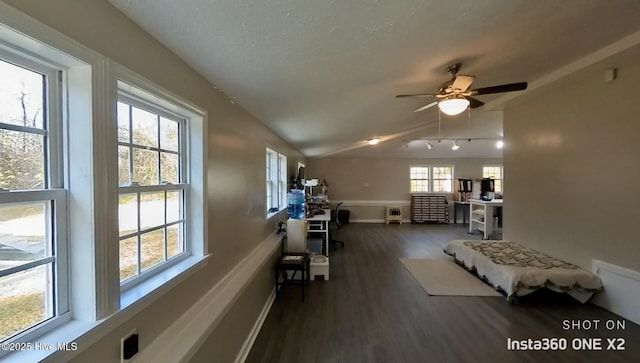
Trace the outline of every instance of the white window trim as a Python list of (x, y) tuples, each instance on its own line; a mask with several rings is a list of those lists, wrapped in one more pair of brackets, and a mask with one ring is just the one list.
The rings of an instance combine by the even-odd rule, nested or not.
[[(2, 129), (42, 136), (46, 139), (45, 159), (46, 177), (44, 181), (46, 188), (30, 190), (0, 191), (0, 200), (4, 203), (37, 202), (52, 202), (54, 206), (53, 210), (48, 207), (45, 216), (47, 233), (46, 244), (53, 242), (51, 255), (5, 270), (2, 275), (6, 276), (40, 266), (51, 264), (53, 275), (52, 290), (53, 296), (48, 296), (45, 308), (54, 310), (50, 318), (45, 318), (33, 326), (25, 329), (6, 342), (27, 342), (70, 320), (70, 280), (68, 265), (70, 250), (68, 243), (68, 194), (65, 188), (65, 161), (63, 129), (64, 119), (61, 108), (64, 101), (63, 95), (60, 91), (62, 86), (62, 74), (59, 65), (45, 55), (40, 56), (28, 49), (24, 49), (20, 46), (26, 40), (0, 24), (0, 40), (13, 36), (13, 43), (0, 42), (0, 49), (3, 59), (45, 76), (47, 80), (44, 90), (46, 97), (46, 104), (42, 111), (46, 113), (46, 127), (41, 129), (4, 123)], [(0, 358), (10, 352), (0, 349)]]
[[(436, 165), (431, 167), (430, 171), (431, 175), (430, 181), (431, 185), (431, 189), (432, 193), (441, 194), (452, 194), (453, 192), (453, 184), (455, 177), (454, 166), (450, 165)], [(451, 170), (451, 179), (449, 180), (450, 184), (451, 191), (450, 192), (444, 191), (435, 191), (435, 185), (434, 181), (437, 180), (448, 180), (446, 179), (436, 179), (435, 176), (434, 172), (434, 168), (450, 168)]]
[[(288, 159), (286, 155), (279, 152), (275, 149), (267, 145), (265, 148), (265, 155), (273, 155), (273, 160), (275, 163), (276, 171), (270, 169), (271, 174), (270, 178), (275, 178), (275, 185), (272, 189), (272, 194), (271, 196), (272, 200), (276, 198), (278, 206), (277, 205), (278, 210), (274, 212), (269, 212), (270, 207), (267, 204), (267, 191), (265, 186), (265, 196), (264, 200), (265, 204), (265, 222), (270, 221), (274, 216), (278, 215), (286, 209), (288, 185), (287, 180), (288, 175), (287, 170)], [(285, 172), (283, 181), (280, 177), (282, 165), (279, 159), (284, 158), (285, 162), (284, 169)], [(267, 159), (265, 156), (265, 167), (264, 169), (266, 173)]]
[[(410, 165), (409, 168), (409, 192), (412, 194), (416, 193), (418, 194), (431, 193), (432, 188), (431, 181), (431, 166), (427, 165)], [(426, 168), (428, 169), (427, 182), (427, 186), (428, 190), (426, 191), (411, 191), (411, 181), (416, 180), (426, 180), (424, 179), (416, 179), (411, 177), (411, 169), (414, 168)]]
[[(180, 177), (181, 183), (165, 185), (145, 185), (123, 186), (118, 187), (120, 196), (122, 193), (131, 194), (150, 192), (181, 191), (184, 193), (185, 204), (182, 217), (179, 221), (168, 223), (164, 223), (163, 227), (170, 225), (176, 224), (182, 220), (186, 232), (181, 236), (184, 240), (184, 251), (179, 254), (161, 262), (161, 263), (146, 270), (127, 280), (121, 282), (121, 291), (125, 291), (149, 279), (153, 279), (153, 275), (161, 273), (160, 270), (166, 269), (190, 256), (192, 247), (192, 239), (190, 239), (190, 230), (187, 228), (188, 220), (193, 213), (189, 213), (190, 206), (189, 205), (189, 176), (186, 171), (189, 162), (186, 151), (188, 144), (187, 140), (190, 120), (185, 120), (188, 116), (181, 114), (175, 114), (170, 111), (168, 112), (154, 103), (149, 102), (148, 99), (155, 96), (151, 94), (143, 96), (143, 90), (137, 90), (137, 94), (133, 95), (124, 90), (119, 89), (118, 96), (118, 101), (122, 101), (129, 105), (143, 109), (146, 109), (155, 114), (173, 119), (181, 119), (180, 125), (181, 129), (180, 134)], [(119, 86), (129, 89), (134, 86), (118, 82)], [(142, 233), (142, 231), (132, 234), (135, 236)], [(138, 206), (138, 213), (140, 213), (140, 206)], [(136, 145), (127, 143), (127, 145)]]
[[(206, 155), (205, 140), (207, 129), (206, 112), (168, 91), (160, 87), (120, 65), (112, 63), (113, 77), (118, 80), (114, 92), (117, 99), (119, 92), (124, 93), (129, 98), (135, 98), (152, 103), (168, 111), (189, 119), (186, 123), (188, 131), (182, 133), (183, 141), (187, 146), (186, 153), (183, 157), (183, 163), (186, 182), (190, 185), (185, 194), (187, 209), (185, 213), (186, 242), (185, 250), (188, 252), (169, 262), (165, 267), (180, 266), (182, 261), (190, 260), (190, 256), (196, 257), (198, 261), (206, 256), (208, 252), (206, 233), (206, 200), (205, 196), (206, 178), (205, 168), (206, 162)], [(152, 290), (153, 286), (163, 283), (155, 275), (163, 276), (162, 272), (155, 272), (126, 284), (122, 285), (122, 295), (120, 301), (121, 308), (137, 300), (133, 297), (143, 297), (143, 293)], [(112, 145), (117, 149), (117, 134)], [(115, 156), (118, 151), (114, 150), (113, 155), (116, 165)], [(114, 99), (113, 105), (117, 104)]]
[(500, 182), (500, 191), (495, 190), (495, 193), (503, 193), (504, 187), (504, 169), (502, 165), (483, 165), (482, 168), (482, 177), (485, 178), (485, 168), (499, 168), (500, 170), (501, 178), (492, 178), (495, 180), (499, 180)]
[[(455, 177), (455, 167), (452, 165), (434, 165), (409, 165), (409, 194), (453, 194), (453, 184)], [(434, 168), (451, 168), (452, 179), (451, 180), (451, 192), (441, 191), (435, 191), (434, 176)], [(426, 179), (411, 179), (411, 168), (416, 168), (414, 167), (428, 168), (428, 191), (411, 191), (411, 180), (424, 180)], [(446, 180), (444, 179), (437, 179), (440, 180)]]
[[(207, 214), (205, 193), (206, 175), (203, 168), (189, 172), (194, 181), (191, 190), (192, 205), (201, 208), (202, 213), (190, 219), (195, 226), (192, 237), (204, 241), (193, 250), (195, 254), (155, 279), (120, 296), (118, 258), (117, 249), (109, 247), (118, 236), (117, 207), (117, 169), (115, 145), (117, 138), (115, 123), (104, 120), (115, 120), (115, 101), (117, 97), (117, 74), (128, 73), (130, 79), (142, 84), (151, 83), (109, 60), (105, 57), (0, 1), (0, 47), (6, 48), (10, 44), (18, 44), (21, 51), (35, 60), (45, 58), (66, 69), (64, 82), (69, 86), (63, 96), (63, 114), (67, 130), (74, 130), (63, 135), (67, 153), (74, 157), (72, 170), (65, 164), (65, 181), (74, 197), (70, 199), (68, 208), (68, 247), (74, 251), (70, 256), (68, 268), (70, 276), (70, 305), (74, 308), (64, 318), (50, 321), (51, 331), (36, 338), (38, 342), (56, 345), (61, 342), (76, 342), (78, 349), (74, 351), (29, 350), (9, 353), (2, 357), (3, 362), (47, 361), (52, 362), (68, 361), (100, 340), (207, 264)], [(183, 106), (189, 106), (203, 121), (197, 124), (196, 134), (204, 136), (190, 142), (189, 153), (207, 165), (206, 151), (207, 113), (183, 100)], [(160, 96), (170, 95), (173, 100), (180, 99), (154, 85)], [(93, 150), (94, 154), (88, 155), (85, 150)], [(106, 165), (113, 166), (107, 170)]]

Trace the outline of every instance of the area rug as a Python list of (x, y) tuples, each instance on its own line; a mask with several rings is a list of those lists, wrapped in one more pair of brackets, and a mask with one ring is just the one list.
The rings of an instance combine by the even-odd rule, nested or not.
[(443, 296), (502, 296), (502, 295), (451, 260), (441, 259), (405, 259), (401, 258), (400, 260), (407, 269), (428, 294), (432, 296), (442, 295)]

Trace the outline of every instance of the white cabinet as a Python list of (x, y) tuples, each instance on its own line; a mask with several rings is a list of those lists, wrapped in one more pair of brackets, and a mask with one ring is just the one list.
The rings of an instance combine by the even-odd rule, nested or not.
[(479, 230), (483, 232), (483, 239), (488, 239), (494, 230), (494, 208), (503, 206), (502, 199), (486, 201), (472, 199), (469, 200), (470, 204), (469, 212), (470, 214), (469, 233), (471, 233), (475, 230)]
[(287, 241), (286, 252), (307, 252), (307, 221), (304, 219), (287, 219)]

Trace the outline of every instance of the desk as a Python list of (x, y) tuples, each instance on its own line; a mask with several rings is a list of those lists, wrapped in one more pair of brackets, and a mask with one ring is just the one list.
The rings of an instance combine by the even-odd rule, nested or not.
[(330, 244), (329, 235), (329, 223), (331, 219), (331, 209), (327, 208), (323, 210), (325, 214), (318, 214), (306, 219), (307, 223), (307, 232), (320, 233), (325, 233), (325, 241), (323, 244), (323, 250), (325, 256), (329, 256), (329, 242)]
[(453, 223), (455, 224), (457, 223), (458, 211), (459, 207), (461, 209), (463, 217), (463, 224), (467, 224), (467, 217), (470, 213), (469, 210), (470, 206), (470, 202), (466, 201), (454, 201), (454, 210)]
[(473, 233), (474, 228), (484, 232), (483, 239), (488, 239), (493, 232), (494, 220), (494, 208), (501, 207), (503, 206), (502, 199), (496, 199), (489, 201), (475, 200), (471, 198), (469, 212), (470, 217), (469, 228), (469, 233)]

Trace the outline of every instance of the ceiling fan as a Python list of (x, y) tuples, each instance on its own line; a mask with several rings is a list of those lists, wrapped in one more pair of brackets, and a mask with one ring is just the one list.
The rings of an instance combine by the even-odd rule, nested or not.
[(439, 94), (411, 94), (397, 95), (396, 98), (417, 97), (435, 97), (437, 100), (413, 111), (418, 112), (432, 107), (437, 105), (442, 112), (449, 115), (456, 115), (464, 111), (469, 107), (473, 109), (484, 105), (484, 103), (471, 96), (509, 92), (523, 90), (527, 89), (527, 82), (521, 82), (468, 90), (476, 76), (466, 75), (457, 75), (462, 65), (460, 62), (447, 67), (447, 71), (452, 75), (451, 79), (440, 86)]

